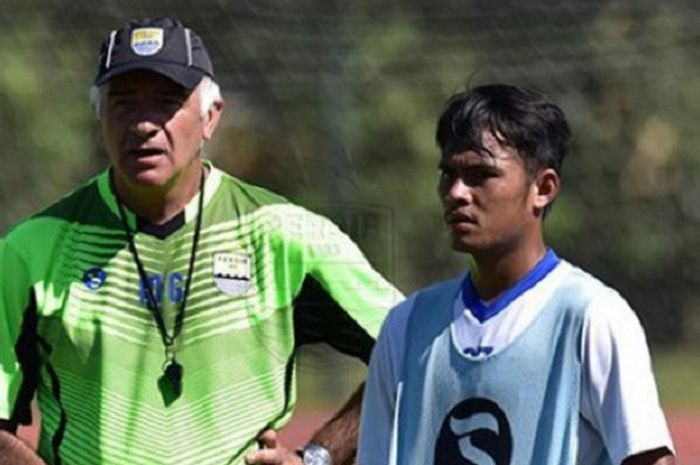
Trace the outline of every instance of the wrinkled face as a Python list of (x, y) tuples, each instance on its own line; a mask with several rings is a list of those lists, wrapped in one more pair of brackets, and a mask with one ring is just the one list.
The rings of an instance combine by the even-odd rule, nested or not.
[(453, 249), (467, 253), (481, 253), (496, 252), (518, 244), (524, 235), (539, 231), (539, 218), (534, 212), (534, 202), (537, 190), (534, 181), (528, 177), (523, 161), (514, 149), (500, 144), (491, 132), (484, 132), (482, 143), (494, 156), (469, 151), (443, 156), (440, 162), (440, 179), (438, 189), (443, 208), (444, 218), (449, 230)]
[(198, 159), (202, 142), (212, 136), (214, 127), (206, 116), (200, 114), (199, 90), (189, 92), (177, 83), (156, 73), (145, 71), (132, 71), (116, 77), (107, 84), (101, 107), (101, 130), (103, 140), (112, 162), (116, 176), (126, 185), (163, 187), (176, 182), (182, 174), (195, 165), (194, 161)]

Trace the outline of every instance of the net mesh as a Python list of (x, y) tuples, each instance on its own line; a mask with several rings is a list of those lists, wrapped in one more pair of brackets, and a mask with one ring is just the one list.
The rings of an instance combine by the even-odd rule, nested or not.
[(216, 74), (228, 100), (225, 121), (208, 153), (222, 168), (325, 212), (342, 223), (349, 207), (353, 219), (345, 225), (381, 270), (406, 291), (463, 270), (466, 261), (447, 250), (435, 192), (437, 153), (433, 140), (435, 120), (444, 98), (467, 85), (505, 80), (545, 92), (564, 108), (574, 131), (574, 146), (564, 168), (563, 193), (547, 222), (548, 239), (560, 255), (584, 267), (621, 291), (639, 314), (655, 344), (676, 344), (700, 337), (700, 154), (696, 116), (700, 103), (698, 2), (641, 0), (610, 2), (599, 0), (477, 2), (449, 0), (415, 1), (320, 1), (135, 0), (111, 1), (5, 0), (0, 15), (0, 132), (3, 143), (0, 177), (0, 230), (56, 199), (107, 163), (86, 101), (99, 43), (111, 29), (121, 26), (127, 18), (175, 14), (203, 37), (215, 64)]

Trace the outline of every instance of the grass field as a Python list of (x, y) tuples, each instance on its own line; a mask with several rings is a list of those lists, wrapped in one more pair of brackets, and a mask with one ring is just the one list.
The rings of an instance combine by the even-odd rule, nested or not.
[(686, 348), (664, 351), (654, 354), (654, 367), (659, 386), (660, 395), (663, 405), (673, 410), (693, 410), (700, 411), (700, 346), (695, 348)]
[(660, 351), (654, 354), (654, 367), (659, 387), (659, 392), (662, 404), (665, 408), (678, 454), (680, 465), (700, 465), (700, 347)]

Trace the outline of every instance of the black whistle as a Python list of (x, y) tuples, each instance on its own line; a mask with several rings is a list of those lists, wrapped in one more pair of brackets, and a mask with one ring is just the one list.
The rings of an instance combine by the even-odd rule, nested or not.
[(183, 367), (176, 360), (172, 360), (166, 367), (163, 374), (158, 381), (158, 386), (164, 401), (165, 406), (168, 406), (180, 397), (182, 393), (182, 389)]

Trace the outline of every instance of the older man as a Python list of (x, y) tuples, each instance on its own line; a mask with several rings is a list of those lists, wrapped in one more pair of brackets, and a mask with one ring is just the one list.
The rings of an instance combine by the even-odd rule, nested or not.
[(0, 463), (39, 463), (31, 454), (9, 433), (30, 420), (29, 400), (36, 394), (43, 419), (38, 455), (49, 464), (176, 464), (277, 463), (341, 464), (355, 452), (352, 439), (334, 433), (357, 430), (359, 395), (298, 454), (278, 444), (274, 431), (289, 420), (295, 403), (294, 362), (298, 345), (322, 339), (344, 352), (367, 360), (384, 313), (400, 296), (396, 290), (372, 269), (356, 246), (328, 220), (291, 204), (280, 196), (230, 177), (202, 158), (202, 144), (213, 137), (224, 106), (207, 52), (198, 34), (171, 18), (131, 21), (104, 41), (92, 96), (111, 167), (57, 203), (13, 228), (0, 243), (0, 425), (8, 433), (0, 433)]

